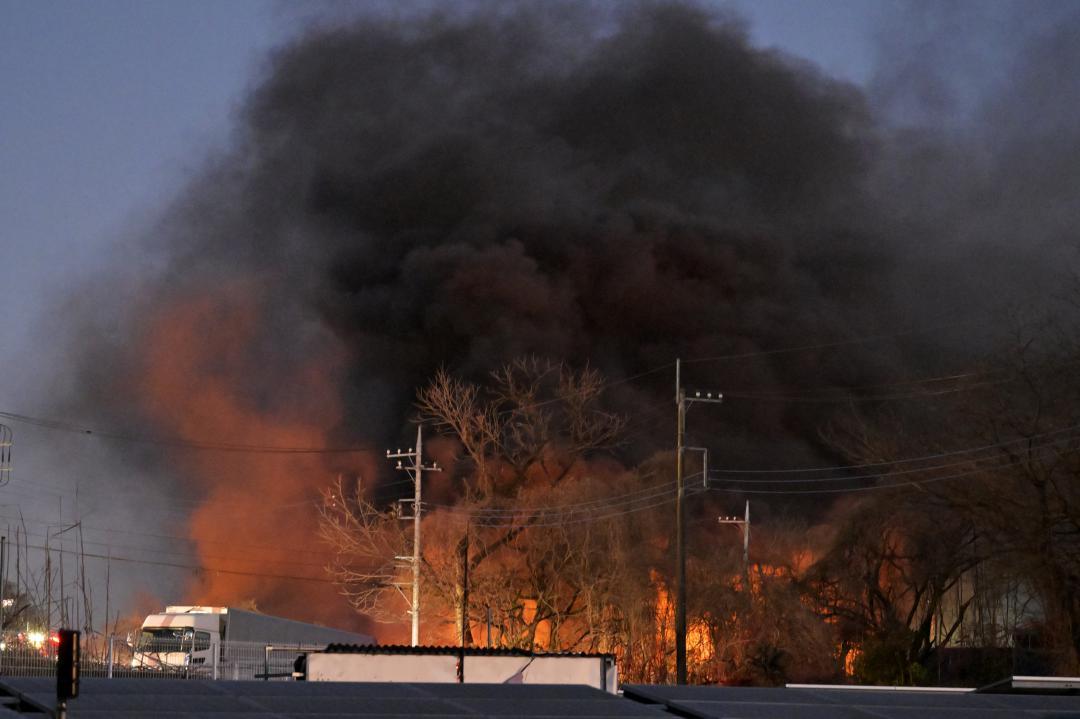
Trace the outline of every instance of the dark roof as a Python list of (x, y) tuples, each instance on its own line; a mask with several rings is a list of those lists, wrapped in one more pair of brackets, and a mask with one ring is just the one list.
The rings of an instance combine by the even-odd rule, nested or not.
[[(69, 719), (303, 719), (365, 717), (421, 717), (425, 719), (508, 716), (530, 719), (557, 717), (564, 719), (606, 719), (610, 717), (664, 717), (663, 709), (633, 702), (593, 688), (577, 685), (510, 685), (374, 683), (83, 678), (79, 697), (68, 702)], [(5, 678), (0, 681), (0, 691), (22, 696), (46, 710), (54, 706), (55, 678)], [(41, 717), (40, 713), (13, 715)]]
[[(1080, 719), (1080, 696), (987, 694), (970, 692), (903, 691), (829, 687), (757, 688), (682, 686), (626, 686), (623, 698), (581, 685), (434, 684), (83, 678), (79, 697), (69, 702), (69, 719), (285, 719), (421, 717), (427, 719), (482, 717), (517, 717), (521, 719), (602, 719), (618, 717), (686, 717), (702, 719), (992, 719)], [(0, 709), (0, 719), (10, 716), (41, 717), (54, 706), (55, 678), (5, 678), (0, 681), (0, 696), (23, 698), (23, 705)]]
[[(331, 644), (323, 652), (328, 653), (375, 654), (426, 655), (451, 655), (458, 656), (462, 651), (461, 647), (447, 646), (422, 646), (414, 647), (406, 645), (385, 645)], [(568, 652), (550, 653), (538, 652), (517, 648), (465, 647), (465, 656), (504, 656), (525, 657), (548, 656), (565, 656), (591, 658), (613, 658), (613, 655), (597, 653), (574, 653)]]
[(716, 719), (732, 717), (762, 719), (957, 719), (1080, 719), (1080, 698), (1067, 696), (982, 694), (969, 691), (900, 690), (834, 687), (756, 688), (701, 686), (644, 686), (630, 685), (623, 688), (626, 698), (662, 706), (673, 714), (700, 719)]

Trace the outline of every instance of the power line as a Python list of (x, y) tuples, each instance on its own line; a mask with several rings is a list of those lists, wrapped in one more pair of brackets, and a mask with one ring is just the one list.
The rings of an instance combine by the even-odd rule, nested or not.
[[(183, 569), (206, 574), (224, 574), (249, 577), (313, 582), (325, 584), (336, 584), (332, 579), (306, 576), (253, 572), (226, 569), (215, 567), (208, 567), (177, 563), (133, 558), (114, 555), (107, 555), (56, 548), (49, 548), (49, 551), (55, 551), (71, 555), (112, 561)], [(44, 546), (26, 544), (25, 547), (42, 550), (47, 550)]]
[[(153, 507), (164, 508), (157, 511), (187, 515), (192, 511), (207, 505), (211, 501), (207, 499), (177, 497), (172, 495), (154, 493), (148, 494), (146, 498), (133, 493), (124, 493), (124, 498), (137, 503), (142, 507)], [(28, 485), (35, 490), (42, 488), (38, 492), (13, 488), (6, 491), (29, 497), (39, 497), (43, 495), (51, 497), (72, 498), (76, 492), (72, 489), (66, 489), (50, 485), (39, 485), (26, 481), (14, 480), (21, 485)], [(319, 500), (314, 497), (293, 502), (279, 503), (259, 503), (259, 508), (275, 511), (285, 511), (311, 505)], [(251, 507), (251, 501), (213, 501), (215, 507)], [(80, 488), (88, 502), (92, 502), (94, 494), (85, 494), (100, 489), (85, 487)], [(176, 505), (191, 505), (187, 508), (177, 507)], [(115, 489), (108, 489), (108, 493), (115, 493)]]
[[(172, 551), (165, 549), (158, 549), (83, 539), (80, 544), (97, 546), (101, 547), (133, 550), (147, 553), (185, 558), (197, 561), (204, 559), (231, 562), (281, 564), (314, 569), (322, 569), (324, 565), (292, 560), (238, 555), (232, 556), (210, 555), (200, 555), (182, 551)], [(51, 536), (47, 533), (33, 532), (27, 531), (27, 536), (45, 539)], [(50, 551), (58, 549), (60, 545), (50, 547)], [(279, 547), (276, 551), (282, 551)], [(328, 554), (327, 559), (331, 559)]]
[(1035, 440), (1067, 433), (1071, 434), (1080, 431), (1080, 424), (1064, 428), (997, 443), (972, 448), (968, 448), (896, 460), (856, 464), (829, 466), (776, 469), (751, 469), (711, 468), (710, 472), (725, 474), (782, 474), (844, 471), (877, 467), (887, 467), (895, 465), (928, 461), (968, 454), (975, 454), (991, 450), (1029, 442)]
[[(522, 512), (501, 514), (487, 515), (467, 508), (457, 509), (449, 506), (447, 513), (467, 518), (474, 525), (489, 527), (551, 527), (597, 521), (645, 510), (667, 503), (676, 491), (676, 482), (668, 482), (648, 489), (611, 498), (604, 498), (588, 504), (593, 505), (579, 509), (563, 510), (555, 507), (549, 511)], [(686, 490), (693, 495), (705, 491), (704, 486)], [(700, 472), (690, 477), (700, 476)]]
[[(575, 513), (588, 510), (594, 507), (609, 507), (612, 503), (630, 500), (641, 495), (652, 494), (658, 491), (670, 491), (675, 485), (675, 481), (667, 481), (622, 494), (610, 495), (581, 502), (530, 507), (461, 508), (457, 505), (437, 504), (424, 503), (430, 507), (444, 510), (451, 513), (468, 514), (473, 517), (502, 516), (514, 517), (527, 516), (543, 516), (554, 512)], [(692, 476), (701, 476), (701, 471)]]
[[(112, 534), (116, 533), (142, 537), (149, 537), (157, 539), (176, 540), (194, 543), (200, 545), (216, 545), (251, 549), (257, 551), (277, 551), (277, 547), (266, 545), (198, 539), (188, 536), (135, 531), (112, 528), (103, 528), (84, 524), (81, 525), (85, 531)], [(0, 519), (6, 520), (17, 523), (27, 523), (34, 525), (47, 527), (55, 526), (59, 523), (54, 520), (44, 520), (36, 518), (15, 517), (6, 515), (0, 515)], [(292, 550), (293, 554), (301, 555), (322, 556), (320, 553), (303, 550)]]
[[(639, 506), (633, 506), (615, 511), (596, 513), (576, 518), (552, 518), (545, 521), (532, 521), (527, 524), (527, 528), (546, 528), (598, 522), (616, 518), (663, 506), (669, 505), (675, 492), (674, 487), (662, 495), (663, 499)], [(513, 528), (522, 526), (522, 522), (486, 522), (482, 520), (470, 520), (474, 526), (480, 526), (490, 528)], [(686, 490), (686, 496), (694, 496), (709, 491), (702, 487), (693, 487)]]
[(92, 429), (72, 423), (9, 412), (0, 411), (0, 416), (21, 423), (48, 429), (120, 441), (194, 450), (262, 454), (345, 454), (375, 451), (374, 445), (359, 445), (347, 447), (310, 447), (263, 445), (195, 440), (180, 437), (137, 435)]
[[(814, 494), (835, 494), (882, 490), (921, 485), (963, 478), (983, 472), (988, 472), (1002, 469), (1022, 463), (1022, 460), (1011, 460), (992, 467), (981, 467), (950, 475), (875, 485), (867, 485), (859, 487), (797, 490), (765, 490), (741, 488), (709, 487), (709, 490), (737, 494), (764, 494), (787, 495)], [(766, 481), (761, 484), (770, 484)], [(887, 478), (889, 474), (882, 477)]]
[(969, 324), (972, 318), (962, 321), (938, 324), (922, 328), (914, 328), (898, 332), (864, 336), (829, 342), (785, 347), (768, 350), (760, 350), (687, 359), (682, 360), (684, 364), (726, 361), (818, 350), (869, 343), (928, 333)]
[(1014, 381), (1012, 378), (992, 381), (967, 384), (955, 387), (925, 391), (900, 394), (863, 396), (853, 395), (842, 397), (810, 397), (801, 395), (760, 393), (744, 393), (734, 392), (725, 394), (725, 398), (751, 400), (778, 401), (797, 403), (839, 403), (843, 404), (921, 399), (965, 392), (992, 386), (996, 386)]

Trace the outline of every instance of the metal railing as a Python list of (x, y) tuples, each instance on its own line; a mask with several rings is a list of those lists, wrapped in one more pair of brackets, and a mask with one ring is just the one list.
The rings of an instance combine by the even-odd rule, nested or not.
[[(325, 645), (298, 644), (270, 644), (258, 642), (225, 642), (215, 648), (192, 646), (191, 642), (154, 642), (150, 645), (136, 645), (123, 636), (84, 636), (81, 645), (81, 676), (109, 678), (167, 678), (221, 680), (291, 680), (296, 658), (305, 651), (325, 649)], [(43, 642), (30, 642), (20, 637), (0, 640), (0, 676), (54, 676), (56, 671), (55, 645), (47, 639)]]

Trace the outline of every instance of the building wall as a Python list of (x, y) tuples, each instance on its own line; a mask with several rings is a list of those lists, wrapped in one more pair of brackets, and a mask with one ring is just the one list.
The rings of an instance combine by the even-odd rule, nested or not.
[[(617, 675), (614, 663), (601, 657), (547, 656), (528, 657), (510, 656), (465, 656), (465, 682), (473, 683), (581, 684), (615, 693), (617, 689)], [(410, 654), (324, 653), (310, 653), (307, 657), (307, 679), (312, 681), (407, 682), (424, 682), (447, 683), (457, 682), (457, 656), (448, 654), (414, 655)]]

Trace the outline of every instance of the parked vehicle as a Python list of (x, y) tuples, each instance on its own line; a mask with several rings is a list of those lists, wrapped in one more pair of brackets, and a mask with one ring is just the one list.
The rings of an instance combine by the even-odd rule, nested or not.
[[(189, 673), (193, 671), (207, 675), (249, 679), (273, 673), (287, 675), (288, 671), (272, 672), (278, 665), (289, 668), (297, 653), (306, 650), (321, 649), (332, 643), (364, 645), (375, 643), (371, 636), (230, 607), (190, 606), (167, 606), (163, 613), (147, 616), (133, 648), (132, 668)], [(277, 661), (270, 661), (276, 651)]]

